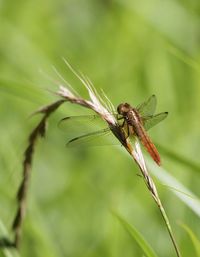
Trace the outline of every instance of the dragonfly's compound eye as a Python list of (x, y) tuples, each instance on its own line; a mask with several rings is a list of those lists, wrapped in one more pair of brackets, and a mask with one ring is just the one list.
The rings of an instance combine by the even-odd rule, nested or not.
[(123, 103), (125, 104), (121, 103), (123, 104), (118, 105), (117, 110), (119, 114), (123, 115), (127, 114), (127, 113), (130, 109), (130, 105), (127, 103)]
[(118, 104), (117, 111), (120, 115), (121, 113), (122, 115), (122, 108), (123, 104), (120, 104), (119, 106)]

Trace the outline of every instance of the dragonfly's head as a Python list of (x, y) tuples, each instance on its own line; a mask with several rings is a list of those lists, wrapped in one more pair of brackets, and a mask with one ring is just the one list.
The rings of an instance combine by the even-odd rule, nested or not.
[(131, 106), (127, 103), (121, 103), (123, 104), (119, 104), (117, 108), (117, 112), (122, 115), (125, 116), (130, 110)]

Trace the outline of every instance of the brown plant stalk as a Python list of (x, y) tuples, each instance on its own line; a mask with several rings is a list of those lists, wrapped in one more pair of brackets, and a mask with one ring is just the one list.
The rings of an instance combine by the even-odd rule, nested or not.
[(28, 143), (28, 145), (24, 153), (23, 170), (23, 176), (22, 181), (19, 187), (17, 195), (18, 207), (13, 223), (12, 228), (15, 233), (15, 236), (13, 244), (17, 249), (19, 246), (21, 235), (22, 224), (25, 216), (26, 207), (27, 191), (31, 173), (32, 162), (35, 148), (37, 140), (40, 137), (44, 137), (46, 132), (47, 118), (48, 120), (49, 116), (66, 100), (61, 99), (51, 104), (40, 109), (37, 113), (43, 113), (43, 117), (42, 118), (38, 124), (33, 130), (29, 136)]

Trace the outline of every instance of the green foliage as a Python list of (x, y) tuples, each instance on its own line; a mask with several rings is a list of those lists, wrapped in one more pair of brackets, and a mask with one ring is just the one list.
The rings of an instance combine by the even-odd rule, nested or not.
[(114, 212), (113, 213), (115, 217), (116, 215), (116, 217), (124, 228), (130, 235), (133, 239), (134, 240), (136, 241), (143, 251), (144, 254), (148, 257), (157, 257), (157, 256), (154, 251), (151, 247), (145, 240), (142, 235), (138, 232), (136, 228), (133, 227), (133, 226), (126, 222), (126, 220), (119, 215)]
[[(124, 101), (136, 106), (153, 94), (157, 95), (158, 103), (157, 112), (170, 111), (167, 119), (149, 131), (152, 141), (158, 142), (163, 168), (155, 167), (147, 156), (148, 166), (158, 180), (159, 193), (170, 220), (183, 256), (192, 256), (193, 245), (182, 229), (176, 224), (176, 220), (180, 220), (189, 227), (196, 238), (200, 238), (199, 225), (199, 190), (200, 178), (199, 173), (200, 131), (200, 78), (199, 73), (200, 61), (199, 28), (200, 2), (195, 0), (172, 1), (152, 0), (97, 0), (5, 1), (0, 2), (0, 115), (1, 119), (0, 136), (0, 216), (3, 225), (0, 229), (0, 236), (13, 236), (10, 228), (16, 209), (15, 197), (22, 175), (23, 152), (27, 144), (27, 137), (40, 118), (38, 114), (29, 119), (29, 115), (42, 106), (56, 100), (57, 96), (51, 93), (57, 90), (58, 86), (65, 83), (52, 66), (83, 96), (88, 98), (87, 92), (74, 77), (61, 58), (66, 58), (76, 69), (80, 70), (90, 78), (98, 90), (103, 89), (115, 106)], [(92, 112), (70, 104), (65, 104), (50, 119), (46, 138), (38, 141), (35, 153), (28, 197), (27, 214), (23, 228), (23, 238), (19, 256), (37, 257), (42, 256), (84, 256), (88, 257), (113, 256), (142, 256), (138, 243), (129, 238), (110, 213), (109, 209), (114, 209), (124, 217), (123, 224), (128, 226), (136, 238), (137, 233), (126, 223), (134, 224), (151, 247), (161, 257), (173, 256), (174, 251), (159, 212), (148, 193), (141, 178), (135, 175), (139, 173), (135, 164), (123, 154), (121, 147), (102, 147), (66, 149), (65, 145), (68, 135), (59, 129), (57, 124), (64, 116), (87, 114)], [(0, 256), (18, 256), (15, 252), (10, 249), (0, 252)], [(147, 250), (145, 257), (152, 251)]]
[(197, 257), (199, 257), (200, 255), (200, 241), (190, 228), (185, 224), (183, 224), (183, 223), (179, 225), (187, 232), (189, 236), (192, 241), (193, 244), (196, 251), (196, 253)]

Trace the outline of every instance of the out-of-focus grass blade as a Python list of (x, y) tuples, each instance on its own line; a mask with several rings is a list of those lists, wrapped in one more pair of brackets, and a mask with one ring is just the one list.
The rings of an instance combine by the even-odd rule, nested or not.
[(145, 159), (147, 160), (148, 167), (150, 172), (161, 182), (165, 185), (172, 189), (176, 189), (171, 191), (183, 202), (195, 213), (200, 217), (200, 199), (191, 191), (187, 188), (175, 178), (166, 170), (162, 167), (157, 167), (159, 166), (155, 164), (149, 156), (145, 155)]
[(120, 215), (113, 211), (112, 214), (117, 218), (120, 223), (129, 234), (130, 234), (131, 238), (135, 240), (144, 252), (145, 256), (150, 257), (158, 257), (154, 251), (141, 234), (131, 225), (122, 217)]
[(193, 243), (194, 247), (196, 251), (197, 256), (200, 257), (200, 242), (199, 240), (194, 233), (186, 224), (180, 223), (179, 224), (188, 234), (190, 238)]
[[(20, 257), (20, 256), (16, 249), (14, 248), (0, 248), (0, 257)], [(0, 219), (0, 238), (6, 238), (8, 237), (8, 233), (4, 225), (3, 224), (3, 223)]]
[(146, 158), (148, 161), (148, 165), (149, 169), (154, 176), (156, 177), (163, 183), (171, 188), (175, 188), (177, 190), (172, 190), (173, 193), (183, 202), (195, 213), (200, 217), (200, 201), (198, 197), (181, 183), (176, 179), (168, 172), (162, 167), (159, 167), (153, 163), (153, 162), (147, 155)]
[(7, 94), (12, 95), (21, 99), (24, 100), (30, 101), (35, 103), (36, 102), (42, 105), (45, 100), (46, 99), (45, 96), (49, 96), (48, 95), (44, 89), (45, 88), (36, 87), (27, 83), (14, 81), (5, 79), (0, 77), (0, 92), (6, 93)]
[(178, 59), (189, 66), (195, 70), (199, 73), (200, 71), (200, 65), (198, 61), (191, 57), (187, 54), (179, 49), (173, 46), (169, 45), (168, 50), (171, 54), (172, 54)]
[(176, 161), (176, 162), (180, 163), (180, 164), (190, 168), (195, 171), (199, 173), (200, 173), (200, 165), (197, 164), (193, 162), (187, 158), (180, 155), (156, 143), (156, 144), (159, 148), (159, 150), (168, 157), (172, 160)]

